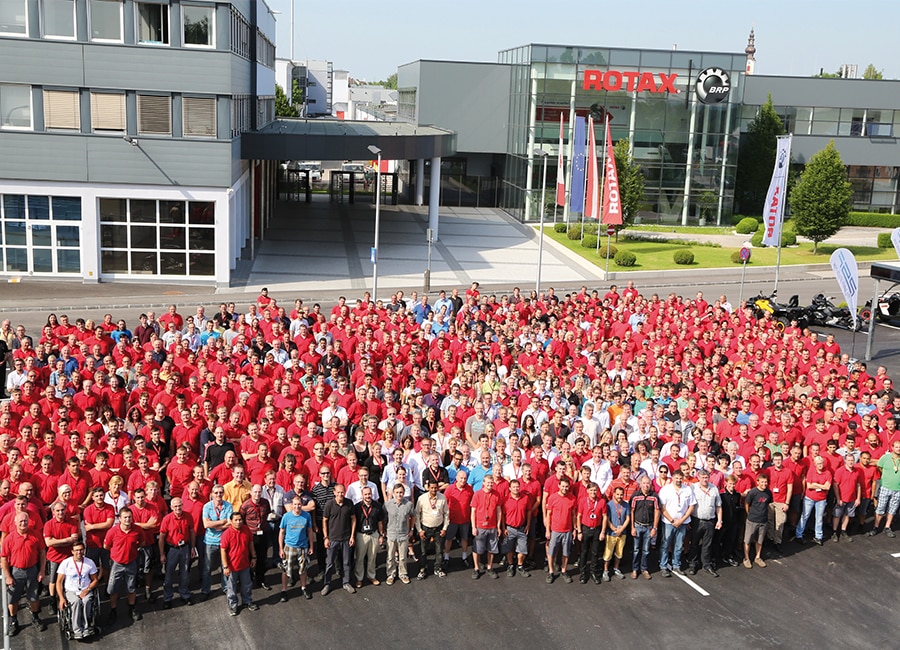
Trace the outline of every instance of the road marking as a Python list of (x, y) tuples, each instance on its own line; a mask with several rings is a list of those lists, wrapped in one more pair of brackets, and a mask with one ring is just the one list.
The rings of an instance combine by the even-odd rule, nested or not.
[(692, 580), (685, 576), (683, 576), (675, 572), (674, 575), (683, 581), (696, 591), (703, 596), (710, 596), (710, 593), (706, 591), (696, 583)]
[(894, 553), (890, 555), (895, 558), (900, 558), (900, 553)]

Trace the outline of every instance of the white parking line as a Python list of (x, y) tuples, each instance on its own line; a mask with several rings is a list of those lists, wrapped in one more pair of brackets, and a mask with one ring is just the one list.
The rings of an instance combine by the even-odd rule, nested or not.
[(894, 553), (890, 555), (895, 558), (900, 558), (900, 553)]
[(710, 596), (709, 592), (706, 591), (696, 583), (692, 580), (685, 576), (683, 576), (677, 573), (673, 573), (676, 577), (682, 580), (701, 595), (704, 596)]

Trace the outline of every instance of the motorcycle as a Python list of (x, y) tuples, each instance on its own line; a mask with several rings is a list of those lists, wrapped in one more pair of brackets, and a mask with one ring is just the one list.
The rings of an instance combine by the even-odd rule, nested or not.
[(799, 307), (798, 295), (792, 295), (787, 304), (783, 304), (776, 302), (777, 289), (767, 296), (761, 293), (747, 301), (754, 308), (757, 319), (763, 319), (767, 314), (771, 314), (772, 319), (777, 323), (779, 328), (783, 329), (793, 321), (797, 321), (798, 325), (801, 329), (807, 326), (808, 320), (804, 309)]
[[(874, 311), (876, 318), (881, 322), (889, 322), (900, 318), (900, 293), (896, 292), (890, 294), (884, 293), (877, 301), (877, 307)], [(871, 308), (871, 301), (867, 301), (866, 306), (867, 310)]]
[(868, 326), (868, 309), (861, 310), (857, 316), (855, 330), (854, 328), (852, 314), (849, 308), (836, 306), (831, 299), (822, 294), (818, 294), (812, 299), (812, 303), (807, 309), (807, 317), (810, 325), (836, 327), (853, 331), (858, 331)]

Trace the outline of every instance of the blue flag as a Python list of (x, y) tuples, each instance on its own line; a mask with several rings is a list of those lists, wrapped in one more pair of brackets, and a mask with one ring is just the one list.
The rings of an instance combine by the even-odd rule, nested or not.
[(570, 188), (570, 199), (569, 208), (571, 212), (583, 213), (584, 209), (585, 187), (586, 153), (586, 118), (576, 115), (573, 145), (572, 172), (572, 180)]

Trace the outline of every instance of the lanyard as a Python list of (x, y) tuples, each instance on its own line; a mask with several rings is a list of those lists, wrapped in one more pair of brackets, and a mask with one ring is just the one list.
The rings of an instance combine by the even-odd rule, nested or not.
[(78, 564), (73, 558), (73, 565), (75, 569), (76, 573), (78, 577), (78, 582), (79, 588), (81, 585), (82, 571), (84, 566), (84, 562), (82, 561), (80, 568)]
[(372, 511), (373, 510), (373, 506), (369, 506), (368, 510), (366, 510), (366, 506), (362, 504), (362, 511), (364, 516), (364, 520), (368, 522), (369, 519)]
[(621, 525), (623, 518), (624, 508), (614, 502), (614, 507), (616, 514), (617, 525)]

